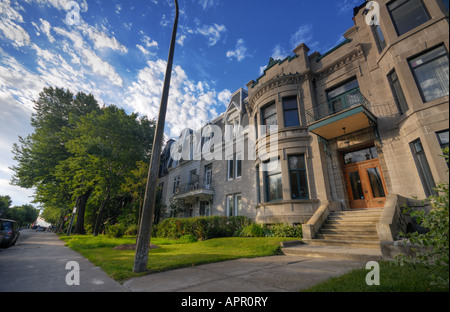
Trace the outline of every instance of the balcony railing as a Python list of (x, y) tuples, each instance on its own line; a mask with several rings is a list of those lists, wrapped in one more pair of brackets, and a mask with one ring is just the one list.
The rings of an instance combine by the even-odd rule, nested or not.
[(214, 191), (213, 187), (212, 182), (206, 181), (200, 182), (202, 181), (194, 181), (196, 182), (192, 182), (180, 185), (175, 189), (174, 196), (178, 196), (187, 194), (192, 192), (196, 194), (199, 193), (213, 193)]
[(351, 108), (362, 105), (366, 109), (370, 112), (371, 110), (370, 102), (364, 97), (358, 89), (354, 89), (347, 92), (337, 97), (332, 99), (326, 103), (321, 104), (306, 111), (308, 125), (313, 124), (318, 121), (334, 115), (336, 115)]

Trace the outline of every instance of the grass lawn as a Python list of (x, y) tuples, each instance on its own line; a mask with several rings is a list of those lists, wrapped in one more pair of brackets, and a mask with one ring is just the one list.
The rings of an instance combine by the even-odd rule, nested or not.
[[(294, 238), (234, 238), (221, 238), (187, 244), (183, 244), (175, 240), (156, 238), (151, 239), (151, 243), (161, 247), (156, 249), (151, 249), (149, 253), (149, 261), (148, 268), (150, 273), (154, 273), (178, 268), (209, 263), (236, 259), (241, 258), (249, 258), (276, 255), (280, 253), (280, 242), (294, 240)], [(133, 244), (137, 241), (135, 237), (126, 237), (118, 239), (104, 236), (93, 237), (88, 235), (83, 236), (77, 235), (72, 236), (60, 236), (67, 246), (76, 251), (88, 259), (95, 265), (101, 267), (106, 273), (117, 281), (122, 282), (130, 278), (145, 275), (143, 274), (136, 274), (132, 272), (135, 250), (115, 250), (112, 248), (122, 244)]]
[(449, 271), (448, 267), (440, 270), (436, 268), (427, 268), (419, 265), (416, 269), (410, 266), (400, 267), (392, 263), (384, 261), (380, 263), (380, 286), (368, 286), (365, 281), (369, 270), (361, 269), (357, 269), (345, 275), (328, 280), (306, 290), (306, 292), (434, 292), (441, 291), (449, 292), (448, 288), (444, 289), (430, 286), (430, 275), (434, 274), (437, 276), (449, 277)]

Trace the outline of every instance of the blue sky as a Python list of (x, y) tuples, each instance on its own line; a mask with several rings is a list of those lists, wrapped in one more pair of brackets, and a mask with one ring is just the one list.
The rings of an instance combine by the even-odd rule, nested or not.
[[(14, 206), (30, 202), (31, 190), (25, 190), (9, 185), (13, 172), (7, 168), (13, 165), (11, 150), (19, 135), (24, 136), (33, 131), (29, 124), (34, 99), (45, 86), (63, 87), (75, 92), (93, 93), (99, 102), (106, 105), (113, 104), (149, 117), (157, 117), (174, 15), (173, 0), (75, 0), (79, 10), (79, 20), (65, 19), (75, 6), (67, 7), (70, 0), (0, 0), (0, 195), (11, 195)], [(179, 0), (180, 16), (166, 128), (167, 136), (175, 137), (186, 127), (196, 128), (223, 113), (232, 93), (259, 76), (271, 57), (282, 58), (289, 56), (297, 45), (304, 42), (314, 51), (325, 52), (344, 40), (342, 34), (353, 25), (353, 8), (364, 0), (276, 0)]]

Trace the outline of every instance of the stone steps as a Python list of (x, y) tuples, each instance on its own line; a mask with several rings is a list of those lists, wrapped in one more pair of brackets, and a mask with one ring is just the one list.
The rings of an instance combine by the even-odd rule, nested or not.
[(314, 257), (325, 257), (369, 261), (373, 260), (376, 261), (382, 258), (381, 254), (380, 243), (376, 226), (382, 214), (382, 209), (360, 209), (350, 211), (336, 212), (332, 213), (324, 223), (314, 239), (308, 240), (304, 239), (302, 245), (286, 248), (282, 248), (283, 253), (287, 255), (300, 255)]

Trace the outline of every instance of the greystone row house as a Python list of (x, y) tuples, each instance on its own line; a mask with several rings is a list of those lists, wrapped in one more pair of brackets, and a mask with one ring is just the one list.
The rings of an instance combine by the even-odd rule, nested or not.
[[(399, 206), (405, 201), (414, 197), (422, 199), (435, 193), (434, 189), (439, 181), (448, 181), (448, 166), (442, 155), (442, 148), (449, 146), (449, 0), (379, 0), (371, 7), (364, 3), (354, 9), (354, 25), (344, 33), (345, 41), (326, 53), (311, 52), (305, 43), (295, 48), (292, 55), (282, 60), (271, 59), (263, 74), (233, 94), (226, 111), (201, 129), (187, 130), (182, 136), (185, 142), (201, 142), (187, 147), (192, 160), (174, 160), (170, 153), (175, 150), (176, 140), (168, 141), (161, 159), (159, 198), (167, 206), (174, 198), (184, 205), (179, 217), (210, 216), (248, 216), (260, 223), (304, 224), (304, 238), (316, 238), (320, 228), (330, 214), (337, 211), (375, 211), (383, 221), (377, 225), (379, 240), (389, 240), (395, 237)], [(221, 131), (222, 139), (213, 143), (214, 137), (206, 135), (204, 130), (211, 126)], [(205, 148), (213, 154), (222, 156), (207, 160), (201, 153)], [(266, 168), (269, 164), (273, 165), (271, 171)]]

